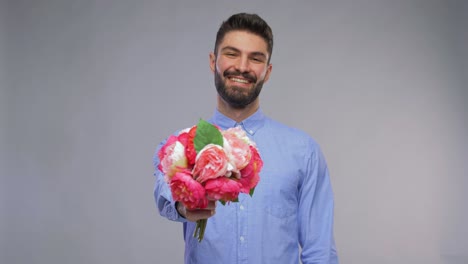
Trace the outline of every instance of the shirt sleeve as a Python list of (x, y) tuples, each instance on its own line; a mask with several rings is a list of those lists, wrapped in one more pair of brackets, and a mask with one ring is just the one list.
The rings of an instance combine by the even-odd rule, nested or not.
[(299, 188), (299, 206), (298, 213), (299, 235), (299, 242), (302, 249), (301, 258), (303, 264), (339, 264), (338, 260), (334, 238), (333, 230), (334, 208), (334, 199), (326, 161), (318, 145), (312, 141), (309, 146), (308, 153), (306, 159), (307, 168)]
[(158, 169), (159, 162), (158, 152), (161, 147), (165, 144), (165, 140), (159, 144), (159, 145), (155, 152), (153, 157), (154, 173), (155, 179), (154, 196), (157, 208), (161, 216), (165, 217), (170, 220), (180, 222), (186, 222), (187, 220), (178, 213), (176, 209), (176, 205), (174, 201), (169, 187), (165, 180), (164, 174)]

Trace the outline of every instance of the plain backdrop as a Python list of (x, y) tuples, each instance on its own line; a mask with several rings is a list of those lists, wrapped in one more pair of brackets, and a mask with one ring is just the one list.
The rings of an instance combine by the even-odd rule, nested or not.
[(193, 125), (201, 118), (209, 118), (214, 111), (216, 95), (207, 55), (213, 49), (216, 31), (222, 21), (233, 13), (245, 11), (258, 13), (271, 25), (275, 38), (272, 76), (261, 93), (261, 107), (267, 115), (284, 123), (304, 130), (319, 142), (327, 159), (335, 195), (335, 236), (341, 264), (455, 264), (468, 263), (468, 207), (467, 203), (468, 171), (468, 0), (438, 0), (270, 1), (27, 0), (0, 1), (0, 263), (68, 263), (183, 263), (182, 226), (159, 216), (154, 203), (152, 155), (158, 143), (175, 130)]

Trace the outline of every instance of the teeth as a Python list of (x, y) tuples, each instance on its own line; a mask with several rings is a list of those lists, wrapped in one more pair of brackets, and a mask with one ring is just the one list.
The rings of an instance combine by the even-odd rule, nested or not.
[(242, 79), (235, 78), (231, 78), (232, 81), (243, 83), (249, 83), (249, 81)]

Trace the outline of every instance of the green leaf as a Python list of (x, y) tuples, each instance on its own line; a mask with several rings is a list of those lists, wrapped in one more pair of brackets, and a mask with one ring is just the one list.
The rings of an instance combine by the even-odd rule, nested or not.
[(222, 205), (225, 206), (226, 202), (223, 200), (219, 200)]
[(249, 195), (252, 197), (254, 193), (255, 187), (251, 189), (250, 190)]
[(194, 140), (194, 146), (197, 153), (198, 154), (206, 145), (210, 144), (214, 144), (218, 145), (222, 147), (223, 145), (223, 138), (221, 132), (213, 125), (206, 121), (202, 119), (201, 118), (197, 126), (196, 134)]

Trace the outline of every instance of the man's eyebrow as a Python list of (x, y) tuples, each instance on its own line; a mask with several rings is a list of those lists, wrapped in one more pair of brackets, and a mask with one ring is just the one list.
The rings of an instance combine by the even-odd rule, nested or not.
[(230, 51), (240, 52), (240, 50), (234, 47), (230, 46), (226, 46), (225, 48), (224, 46), (221, 50), (221, 51), (232, 50)]

